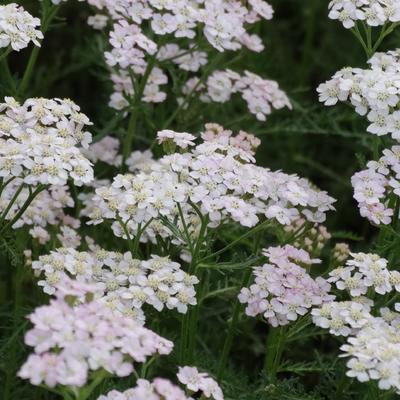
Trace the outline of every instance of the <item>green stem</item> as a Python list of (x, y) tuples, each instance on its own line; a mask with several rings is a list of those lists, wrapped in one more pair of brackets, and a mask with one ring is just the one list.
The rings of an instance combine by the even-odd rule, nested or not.
[(4, 51), (1, 55), (0, 53), (0, 61), (2, 61), (4, 59), (11, 53), (12, 49), (11, 47), (8, 47), (5, 52)]
[[(199, 312), (199, 300), (193, 310), (189, 309), (182, 322), (183, 324), (182, 330), (183, 336), (183, 341), (184, 345), (182, 353), (183, 357), (182, 361), (185, 362), (190, 358), (194, 351), (195, 344), (196, 338), (196, 330)], [(201, 226), (198, 239), (193, 251), (192, 255), (192, 259), (188, 271), (190, 275), (196, 275), (197, 266), (199, 265), (199, 259), (200, 251), (204, 241), (207, 227), (208, 223), (208, 217), (201, 216)]]
[[(25, 93), (26, 90), (29, 85), (38, 57), (40, 49), (38, 46), (34, 46), (29, 58), (28, 63), (23, 76), (21, 83), (18, 88), (18, 97)], [(41, 23), (41, 28), (43, 35), (47, 32), (52, 21), (58, 12), (59, 6), (51, 4), (49, 8), (48, 6), (44, 8), (43, 15)]]
[(22, 183), (17, 190), (11, 199), (9, 203), (4, 211), (0, 216), (0, 227), (5, 220), (9, 212), (14, 204), (15, 203), (24, 187), (24, 183)]
[(264, 366), (264, 373), (268, 378), (271, 383), (275, 383), (277, 378), (277, 374), (281, 361), (284, 346), (286, 329), (282, 327), (272, 328), (267, 336), (266, 352)]
[[(19, 317), (20, 315), (20, 310), (22, 302), (22, 296), (23, 292), (22, 288), (23, 276), (23, 266), (17, 265), (16, 270), (14, 281), (14, 298), (13, 317), (12, 330), (13, 332), (17, 331), (20, 323)], [(12, 388), (15, 387), (14, 381), (15, 381), (16, 370), (17, 348), (17, 340), (14, 340), (11, 345), (8, 353), (10, 357), (7, 367), (6, 380), (4, 388), (4, 400), (10, 400), (14, 397), (11, 397)]]
[(140, 82), (139, 87), (137, 91), (134, 95), (131, 114), (128, 126), (128, 130), (125, 137), (123, 147), (123, 155), (122, 168), (125, 169), (125, 162), (129, 155), (132, 149), (133, 138), (136, 128), (139, 115), (140, 107), (141, 100), (148, 80), (151, 73), (155, 65), (156, 60), (154, 56), (149, 59), (145, 72)]
[[(233, 310), (232, 318), (230, 322), (227, 335), (224, 343), (221, 357), (218, 365), (217, 380), (220, 381), (223, 377), (224, 372), (228, 357), (232, 346), (233, 340), (235, 333), (236, 327), (239, 321), (239, 317), (243, 306), (237, 298), (236, 299)], [(252, 270), (248, 269), (244, 274), (242, 282), (241, 287), (247, 287), (249, 283), (251, 276)]]
[(4, 227), (0, 229), (0, 235), (4, 234), (5, 232), (15, 224), (24, 213), (29, 206), (39, 193), (40, 193), (47, 188), (47, 185), (39, 185), (34, 192), (30, 194), (28, 198), (18, 212), (14, 217), (14, 218), (7, 223)]
[(227, 251), (246, 238), (254, 234), (271, 225), (271, 220), (267, 220), (249, 230), (238, 238), (228, 244), (228, 245), (221, 249), (205, 257), (198, 262), (201, 263), (211, 258), (213, 258)]

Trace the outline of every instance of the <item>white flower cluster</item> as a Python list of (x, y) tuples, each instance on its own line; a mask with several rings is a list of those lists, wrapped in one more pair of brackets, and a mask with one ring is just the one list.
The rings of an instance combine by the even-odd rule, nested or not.
[(387, 23), (400, 22), (400, 3), (396, 0), (332, 0), (329, 4), (329, 18), (340, 21), (346, 29), (354, 27), (357, 21), (363, 21), (368, 25), (374, 27), (383, 25)]
[(179, 381), (186, 386), (187, 389), (192, 393), (196, 393), (201, 392), (200, 398), (212, 399), (217, 400), (223, 400), (224, 398), (223, 393), (217, 382), (206, 373), (199, 372), (197, 368), (189, 366), (185, 366), (183, 367), (179, 367), (179, 371), (177, 375)]
[(99, 302), (94, 301), (71, 307), (63, 299), (51, 300), (49, 305), (38, 308), (28, 317), (34, 326), (25, 336), (25, 343), (34, 348), (35, 353), (30, 355), (19, 371), (19, 377), (30, 380), (31, 384), (36, 385), (44, 384), (53, 389), (56, 385), (82, 387), (90, 380), (90, 373), (102, 369), (121, 378), (129, 375), (134, 371), (133, 362), (145, 362), (147, 358), (156, 354), (168, 354), (172, 351), (173, 343), (140, 326), (131, 318), (116, 314)]
[(152, 382), (144, 379), (138, 379), (137, 384), (134, 388), (121, 392), (114, 390), (111, 391), (105, 395), (100, 396), (97, 400), (192, 400), (192, 398), (187, 397), (182, 389), (172, 383), (168, 380), (161, 378), (155, 378)]
[(51, 294), (61, 291), (65, 292), (65, 286), (70, 285), (71, 278), (79, 282), (91, 285), (96, 288), (94, 295), (96, 299), (104, 303), (117, 312), (133, 317), (138, 321), (144, 321), (143, 305), (148, 304), (161, 312), (165, 307), (176, 310), (181, 313), (186, 313), (189, 305), (196, 305), (196, 293), (194, 287), (198, 282), (197, 278), (184, 272), (179, 264), (167, 258), (154, 255), (149, 259), (144, 261), (132, 258), (131, 253), (123, 253), (111, 252), (99, 249), (89, 252), (79, 252), (71, 248), (61, 248), (32, 262), (32, 269), (43, 272), (45, 278), (37, 283), (44, 288), (44, 292)]
[(350, 253), (352, 257), (346, 262), (346, 266), (337, 268), (330, 272), (328, 282), (334, 283), (339, 290), (346, 291), (351, 297), (351, 301), (334, 301), (312, 311), (313, 319), (314, 324), (325, 329), (329, 329), (330, 333), (340, 336), (346, 336), (353, 335), (362, 328), (370, 326), (371, 322), (374, 318), (372, 314), (372, 308), (375, 303), (364, 295), (370, 295), (372, 290), (376, 293), (384, 295), (394, 290), (400, 292), (400, 272), (395, 270), (389, 271), (387, 268), (387, 260), (376, 254), (368, 253)]
[[(346, 375), (361, 382), (366, 382), (371, 380), (378, 381), (378, 387), (382, 390), (395, 390), (397, 394), (400, 394), (400, 336), (399, 332), (400, 324), (400, 314), (386, 308), (381, 310), (381, 317), (372, 318), (369, 324), (361, 329), (353, 336), (347, 339), (347, 343), (340, 347), (343, 352), (342, 357), (351, 357), (347, 363), (348, 370)], [(400, 304), (396, 303), (396, 310), (400, 311)]]
[(98, 188), (93, 199), (94, 204), (89, 205), (90, 213), (86, 212), (94, 223), (101, 223), (104, 219), (111, 220), (114, 233), (118, 236), (126, 237), (126, 232), (121, 225), (125, 225), (128, 232), (134, 237), (139, 230), (145, 230), (147, 236), (154, 241), (157, 234), (171, 236), (169, 229), (161, 224), (160, 218), (180, 219), (178, 203), (183, 211), (188, 229), (197, 231), (198, 225), (191, 223), (192, 215), (197, 223), (196, 208), (209, 218), (209, 227), (214, 227), (232, 220), (246, 227), (251, 227), (257, 224), (261, 218), (273, 219), (286, 226), (301, 216), (312, 222), (322, 222), (325, 218), (325, 212), (332, 209), (334, 200), (324, 192), (313, 188), (307, 180), (280, 172), (276, 172), (254, 165), (253, 151), (244, 149), (252, 149), (257, 140), (252, 140), (252, 135), (242, 134), (232, 138), (232, 133), (217, 125), (207, 125), (207, 131), (203, 135), (204, 142), (184, 153), (174, 153), (163, 157), (158, 162), (150, 163), (149, 169), (135, 174), (119, 175), (115, 177), (111, 186)]
[(58, 185), (65, 185), (70, 177), (78, 187), (93, 180), (93, 170), (90, 162), (82, 153), (79, 146), (87, 147), (92, 139), (91, 134), (83, 130), (85, 126), (91, 124), (87, 116), (81, 113), (79, 108), (76, 104), (69, 100), (33, 98), (27, 100), (21, 105), (14, 98), (6, 97), (5, 102), (0, 104), (0, 176), (6, 180), (12, 177), (21, 177), (25, 183), (31, 185), (45, 184)]
[(301, 265), (308, 266), (321, 262), (317, 259), (311, 259), (308, 253), (304, 250), (298, 249), (290, 245), (282, 247), (272, 247), (263, 251), (264, 255), (269, 258), (270, 263), (262, 266), (253, 268), (255, 279), (255, 283), (248, 288), (242, 288), (239, 297), (240, 302), (247, 305), (245, 311), (247, 315), (252, 316), (262, 315), (273, 327), (286, 325), (307, 313), (310, 308), (332, 301), (334, 296), (329, 295), (330, 285), (321, 277), (313, 279)]
[(224, 103), (230, 100), (234, 94), (239, 93), (246, 102), (250, 113), (254, 114), (258, 120), (265, 121), (267, 116), (272, 113), (272, 109), (281, 109), (285, 107), (292, 108), (291, 104), (286, 94), (279, 87), (278, 83), (274, 81), (265, 79), (255, 74), (245, 70), (243, 75), (228, 69), (226, 70), (219, 70), (212, 73), (204, 84), (199, 84), (199, 78), (195, 77), (190, 79), (184, 86), (183, 93), (188, 94), (195, 90), (200, 93), (200, 99), (205, 102), (209, 102)]
[(349, 293), (351, 297), (357, 297), (367, 294), (369, 287), (375, 292), (382, 295), (389, 293), (393, 290), (400, 291), (400, 272), (395, 270), (389, 271), (387, 267), (387, 260), (378, 256), (380, 255), (369, 253), (351, 253), (352, 258), (347, 260), (345, 267), (340, 267), (333, 270), (329, 274), (328, 282), (334, 283), (339, 290), (345, 290)]
[(5, 5), (0, 5), (0, 48), (6, 48), (10, 46), (13, 50), (18, 51), (28, 46), (31, 41), (37, 46), (40, 46), (40, 40), (43, 39), (43, 35), (41, 31), (36, 28), (40, 26), (40, 19), (34, 17), (17, 4), (13, 3)]
[(326, 329), (329, 329), (329, 333), (338, 336), (348, 336), (355, 333), (361, 328), (369, 324), (372, 317), (371, 310), (374, 302), (365, 297), (361, 296), (350, 301), (334, 301), (323, 304), (321, 308), (315, 308), (311, 311), (313, 322), (316, 326)]
[[(354, 174), (351, 180), (354, 191), (354, 197), (358, 203), (361, 215), (367, 218), (376, 225), (382, 224), (386, 225), (391, 223), (394, 212), (393, 206), (389, 204), (390, 197), (393, 195), (397, 198), (400, 194), (400, 146), (396, 145), (389, 149), (385, 149), (381, 158), (377, 161), (369, 161), (366, 169)], [(397, 214), (394, 218), (398, 218)]]
[(400, 111), (398, 107), (400, 96), (400, 82), (399, 78), (400, 66), (400, 52), (397, 50), (384, 53), (376, 53), (368, 62), (370, 65), (370, 69), (351, 68), (345, 68), (339, 71), (328, 81), (320, 85), (317, 90), (319, 93), (319, 100), (328, 106), (334, 105), (339, 101), (343, 102), (348, 100), (354, 107), (356, 112), (362, 116), (366, 115), (369, 122), (367, 131), (378, 136), (390, 133), (394, 139), (400, 140)]

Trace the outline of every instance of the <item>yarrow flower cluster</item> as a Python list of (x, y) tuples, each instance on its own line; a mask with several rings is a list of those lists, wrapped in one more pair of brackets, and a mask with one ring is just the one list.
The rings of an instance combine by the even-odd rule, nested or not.
[(328, 81), (318, 86), (319, 100), (328, 106), (335, 105), (338, 101), (342, 102), (349, 101), (354, 107), (356, 112), (362, 116), (366, 115), (369, 122), (367, 131), (378, 136), (385, 135), (390, 133), (394, 139), (400, 140), (400, 111), (398, 107), (400, 91), (400, 83), (398, 77), (400, 69), (400, 53), (398, 50), (385, 53), (376, 53), (368, 62), (370, 65), (370, 69), (351, 68), (345, 68), (339, 71)]
[(188, 366), (180, 367), (177, 376), (180, 382), (185, 385), (188, 390), (193, 393), (201, 392), (202, 396), (208, 399), (220, 400), (224, 399), (223, 393), (217, 382), (206, 373), (199, 372), (196, 367)]
[(152, 382), (144, 379), (138, 379), (137, 384), (134, 388), (121, 392), (114, 390), (111, 391), (105, 395), (100, 396), (97, 400), (167, 400), (191, 400), (186, 395), (182, 389), (172, 383), (168, 380), (161, 378), (155, 378)]
[(200, 93), (200, 99), (205, 102), (225, 103), (231, 99), (234, 94), (238, 93), (247, 104), (250, 113), (254, 114), (258, 120), (265, 121), (268, 115), (270, 115), (273, 109), (281, 109), (285, 107), (292, 108), (291, 104), (287, 96), (279, 87), (278, 83), (274, 81), (264, 79), (257, 75), (245, 70), (243, 75), (228, 69), (226, 70), (219, 70), (212, 73), (208, 78), (205, 84), (201, 84), (199, 78), (195, 77), (190, 79), (186, 84), (183, 90), (183, 94), (189, 94), (194, 90)]
[[(358, 331), (355, 335), (348, 338), (347, 343), (341, 346), (343, 353), (341, 356), (350, 358), (347, 364), (348, 369), (347, 376), (354, 378), (361, 382), (374, 381), (378, 381), (378, 385), (379, 389), (384, 390), (394, 389), (400, 395), (400, 375), (399, 371), (400, 347), (400, 337), (399, 333), (400, 323), (400, 314), (385, 308), (381, 310), (381, 317), (371, 318), (370, 323)], [(400, 305), (398, 302), (395, 306), (397, 311), (400, 311)]]
[(395, 0), (332, 0), (329, 4), (329, 18), (340, 21), (346, 29), (353, 28), (358, 21), (362, 21), (371, 27), (381, 26), (387, 23), (400, 22), (400, 4)]
[(32, 262), (32, 268), (36, 271), (44, 273), (44, 278), (38, 283), (46, 293), (51, 294), (65, 292), (71, 284), (70, 280), (72, 279), (84, 284), (88, 284), (95, 288), (94, 297), (115, 311), (134, 318), (139, 322), (144, 322), (143, 305), (148, 304), (161, 312), (165, 307), (176, 310), (181, 313), (186, 313), (189, 305), (196, 305), (196, 293), (194, 287), (198, 282), (197, 278), (184, 272), (178, 263), (172, 261), (167, 257), (162, 257), (154, 255), (149, 259), (143, 261), (132, 258), (131, 253), (123, 253), (111, 252), (96, 248), (89, 252), (79, 252), (71, 248), (61, 248)]
[(10, 47), (15, 51), (19, 51), (28, 46), (31, 41), (37, 46), (40, 46), (40, 40), (43, 39), (43, 35), (40, 29), (36, 29), (40, 26), (40, 19), (34, 17), (17, 4), (13, 3), (5, 5), (0, 5), (0, 49)]
[(337, 336), (343, 336), (345, 337), (355, 333), (361, 328), (369, 324), (372, 317), (371, 311), (373, 305), (373, 301), (365, 297), (361, 296), (353, 298), (351, 301), (334, 301), (325, 303), (319, 308), (315, 308), (311, 311), (313, 323), (317, 326), (324, 329), (328, 329), (330, 334)]
[(70, 100), (50, 99), (28, 99), (22, 105), (13, 98), (5, 97), (5, 103), (0, 103), (0, 177), (7, 180), (13, 177), (20, 177), (27, 185), (65, 185), (69, 177), (74, 181), (75, 185), (80, 186), (93, 180), (93, 171), (90, 161), (83, 155), (79, 146), (87, 147), (92, 139), (92, 135), (84, 130), (85, 126), (91, 124), (87, 116), (81, 113), (79, 107)]
[(382, 295), (389, 293), (393, 290), (400, 291), (400, 272), (395, 270), (389, 271), (387, 267), (387, 260), (378, 256), (380, 255), (369, 253), (351, 253), (352, 258), (347, 260), (345, 267), (340, 267), (335, 269), (329, 273), (328, 283), (334, 283), (339, 290), (345, 290), (349, 293), (351, 297), (358, 297), (362, 295), (366, 295), (369, 288), (373, 289), (377, 293)]
[(350, 253), (352, 258), (346, 261), (346, 266), (337, 268), (329, 273), (328, 282), (334, 283), (339, 290), (344, 291), (351, 297), (351, 301), (334, 301), (312, 311), (313, 321), (316, 325), (329, 330), (331, 334), (343, 336), (347, 336), (352, 335), (362, 328), (370, 326), (371, 320), (374, 318), (372, 313), (374, 302), (365, 296), (370, 294), (371, 290), (380, 295), (384, 295), (394, 290), (398, 292), (400, 289), (400, 272), (395, 270), (389, 271), (387, 267), (388, 261), (376, 254), (368, 253)]
[[(157, 162), (150, 163), (149, 169), (136, 174), (119, 175), (115, 177), (111, 186), (98, 188), (93, 199), (94, 205), (90, 206), (86, 213), (94, 223), (99, 223), (106, 219), (113, 220), (112, 229), (117, 236), (126, 237), (126, 230), (134, 236), (138, 231), (145, 231), (147, 237), (154, 240), (156, 234), (171, 236), (171, 232), (158, 221), (161, 217), (173, 220), (180, 216), (178, 203), (186, 216), (188, 229), (198, 230), (198, 216), (191, 204), (195, 204), (201, 213), (209, 217), (209, 227), (215, 227), (227, 221), (232, 220), (248, 227), (256, 225), (262, 216), (273, 219), (284, 225), (289, 224), (301, 215), (309, 221), (322, 222), (325, 218), (325, 212), (331, 209), (334, 200), (324, 192), (314, 189), (307, 180), (255, 166), (252, 151), (245, 151), (256, 142), (247, 134), (232, 139), (230, 132), (217, 125), (208, 125), (203, 136), (205, 141), (185, 153), (175, 153), (165, 156)], [(197, 227), (190, 223), (193, 214)]]
[(302, 265), (308, 267), (321, 261), (317, 259), (311, 259), (307, 252), (289, 245), (282, 247), (272, 247), (263, 251), (264, 255), (269, 258), (270, 263), (254, 268), (255, 283), (248, 288), (242, 288), (239, 297), (240, 302), (246, 305), (246, 315), (253, 316), (262, 315), (273, 327), (286, 325), (307, 313), (310, 308), (332, 301), (334, 296), (329, 295), (330, 286), (325, 279), (320, 277), (313, 279)]
[(91, 373), (101, 369), (120, 377), (129, 376), (133, 371), (135, 362), (144, 363), (147, 358), (156, 354), (168, 354), (172, 351), (173, 343), (140, 326), (131, 318), (116, 314), (102, 303), (95, 301), (71, 307), (62, 298), (51, 301), (49, 305), (38, 308), (28, 317), (34, 326), (25, 336), (25, 343), (34, 348), (34, 354), (30, 355), (19, 371), (19, 377), (30, 380), (31, 384), (36, 385), (44, 384), (53, 389), (56, 385), (82, 387), (87, 383)]
[[(200, 29), (208, 42), (219, 51), (230, 50), (237, 50), (249, 42), (257, 42), (261, 40), (255, 35), (249, 35), (246, 31), (246, 27), (262, 19), (272, 19), (273, 11), (271, 6), (262, 0), (251, 0), (245, 5), (237, 0), (227, 3), (220, 0), (202, 0), (194, 2), (174, 1), (143, 0), (136, 2), (129, 0), (116, 1), (112, 0), (87, 0), (89, 4), (107, 12), (110, 17), (119, 23), (123, 20), (130, 24), (139, 34), (134, 40), (139, 52), (144, 51), (150, 54), (156, 50), (156, 45), (142, 32), (146, 23), (150, 25), (153, 34), (160, 36), (170, 35), (170, 37), (192, 39), (196, 37)], [(131, 46), (130, 42), (127, 46)]]
[[(167, 93), (161, 90), (161, 85), (168, 84), (168, 75), (160, 69), (172, 64), (185, 71), (197, 72), (208, 63), (208, 56), (203, 42), (206, 41), (219, 51), (231, 50), (235, 51), (245, 47), (251, 51), (260, 52), (265, 48), (259, 37), (246, 31), (252, 25), (262, 19), (271, 19), (273, 14), (271, 6), (262, 0), (251, 0), (245, 4), (237, 0), (226, 2), (219, 0), (203, 0), (194, 2), (146, 0), (135, 2), (131, 0), (113, 1), (88, 0), (89, 3), (108, 15), (113, 23), (112, 29), (109, 33), (110, 50), (105, 52), (106, 63), (114, 70), (110, 77), (115, 86), (108, 105), (117, 110), (127, 110), (136, 96), (141, 97), (143, 102), (152, 103), (164, 102)], [(263, 122), (273, 109), (278, 109), (291, 106), (286, 94), (280, 90), (276, 82), (264, 79), (247, 71), (242, 75), (228, 70), (214, 72), (207, 80), (206, 85), (202, 84), (197, 76), (191, 77), (183, 87), (182, 94), (190, 97), (194, 92), (206, 88), (206, 92), (200, 97), (205, 101), (227, 102), (234, 93), (240, 93), (243, 99), (247, 102), (250, 112)], [(89, 23), (97, 29), (101, 29), (107, 25), (104, 15), (97, 14)], [(204, 33), (198, 37), (200, 32)], [(182, 102), (186, 100), (177, 99)]]
[(398, 219), (398, 215), (394, 215), (394, 208), (389, 204), (391, 196), (400, 197), (400, 146), (395, 145), (390, 149), (385, 149), (381, 158), (377, 161), (369, 161), (367, 164), (367, 169), (354, 174), (351, 181), (354, 189), (354, 197), (358, 203), (361, 215), (377, 225), (383, 224), (386, 225), (391, 223), (393, 217)]

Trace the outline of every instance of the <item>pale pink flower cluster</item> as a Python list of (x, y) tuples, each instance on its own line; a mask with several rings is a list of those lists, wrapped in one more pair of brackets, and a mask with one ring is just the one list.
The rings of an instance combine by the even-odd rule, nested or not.
[(119, 140), (111, 136), (106, 136), (99, 141), (90, 145), (88, 149), (83, 149), (83, 153), (88, 159), (94, 163), (101, 162), (105, 163), (109, 165), (117, 167), (121, 165), (122, 161), (122, 156), (118, 154), (119, 150), (120, 144)]
[(191, 215), (196, 215), (193, 204), (209, 219), (208, 227), (214, 227), (232, 220), (246, 227), (252, 227), (264, 218), (274, 220), (283, 225), (287, 225), (301, 216), (311, 222), (324, 222), (326, 211), (332, 209), (334, 200), (324, 192), (313, 188), (307, 180), (280, 172), (273, 172), (268, 169), (254, 165), (253, 151), (243, 150), (248, 147), (249, 137), (244, 136), (236, 141), (231, 137), (221, 135), (197, 145), (185, 153), (174, 153), (163, 157), (158, 162), (150, 164), (150, 171), (141, 171), (135, 174), (116, 175), (111, 186), (98, 188), (93, 199), (95, 206), (91, 205), (89, 216), (95, 225), (106, 219), (112, 221), (112, 227), (115, 235), (126, 238), (125, 228), (134, 237), (139, 230), (145, 230), (147, 237), (142, 240), (155, 240), (156, 234), (172, 236), (167, 226), (160, 230), (161, 218), (180, 219), (177, 204), (181, 205), (189, 229), (197, 230), (197, 226), (190, 224)]
[(167, 257), (152, 255), (150, 259), (144, 260), (133, 259), (131, 253), (110, 252), (96, 247), (91, 252), (79, 252), (72, 248), (61, 248), (32, 262), (32, 268), (43, 273), (43, 279), (38, 282), (39, 286), (43, 286), (44, 293), (53, 294), (65, 290), (65, 285), (70, 286), (70, 279), (83, 283), (91, 285), (96, 288), (94, 297), (119, 313), (133, 317), (138, 321), (143, 322), (145, 318), (143, 308), (146, 303), (160, 312), (165, 308), (174, 309), (181, 313), (186, 313), (189, 305), (196, 305), (196, 293), (194, 287), (198, 282), (197, 277), (186, 273), (181, 268), (180, 264), (172, 261)]
[[(347, 339), (347, 343), (341, 346), (343, 353), (341, 356), (350, 358), (346, 365), (348, 369), (346, 374), (351, 378), (356, 378), (359, 382), (377, 381), (379, 389), (384, 390), (393, 390), (400, 395), (400, 337), (399, 333), (400, 323), (400, 314), (385, 308), (381, 310), (381, 317), (371, 318), (370, 323), (366, 326), (359, 330), (353, 335)], [(396, 310), (400, 311), (399, 303), (396, 303)]]
[(272, 6), (262, 0), (251, 0), (245, 4), (237, 0), (227, 3), (221, 0), (200, 0), (195, 2), (166, 0), (167, 1), (151, 0), (142, 0), (138, 1), (128, 0), (121, 0), (117, 2), (113, 0), (87, 0), (89, 4), (107, 12), (113, 20), (118, 21), (124, 20), (135, 26), (142, 36), (138, 39), (136, 44), (139, 49), (151, 54), (152, 48), (148, 46), (149, 40), (142, 32), (146, 24), (150, 25), (153, 35), (160, 36), (168, 35), (176, 39), (184, 38), (193, 40), (200, 30), (208, 42), (219, 51), (230, 50), (239, 50), (243, 45), (251, 49), (261, 41), (257, 35), (251, 35), (246, 32), (247, 27), (262, 19), (271, 19), (273, 14)]
[(152, 382), (144, 379), (138, 379), (137, 384), (134, 388), (121, 392), (114, 390), (111, 391), (105, 395), (100, 396), (97, 400), (191, 400), (180, 388), (172, 383), (168, 380), (161, 378), (155, 378)]
[(0, 176), (6, 180), (12, 177), (21, 177), (26, 184), (33, 185), (42, 184), (65, 185), (70, 177), (78, 187), (93, 180), (93, 170), (90, 161), (83, 155), (79, 146), (87, 147), (92, 139), (92, 135), (84, 130), (85, 126), (91, 124), (87, 116), (81, 113), (79, 108), (76, 104), (69, 100), (35, 98), (26, 100), (22, 105), (13, 98), (6, 97), (5, 102), (0, 104)]
[(29, 317), (34, 327), (26, 333), (25, 343), (34, 348), (34, 353), (30, 355), (19, 371), (19, 377), (30, 380), (31, 384), (36, 385), (44, 384), (48, 387), (52, 388), (58, 385), (81, 387), (85, 385), (93, 372), (103, 369), (109, 373), (121, 377), (129, 376), (134, 370), (134, 362), (144, 363), (148, 357), (158, 354), (168, 354), (172, 351), (173, 343), (140, 326), (131, 318), (118, 315), (101, 303), (95, 301), (71, 307), (63, 299), (51, 300), (49, 305), (37, 308)]
[[(225, 2), (221, 0), (201, 0), (197, 2), (145, 0), (138, 1), (124, 0), (116, 2), (109, 0), (102, 1), (88, 0), (90, 4), (106, 12), (113, 21), (113, 28), (109, 34), (110, 51), (105, 52), (106, 63), (114, 69), (111, 78), (114, 84), (114, 90), (109, 103), (110, 107), (120, 110), (126, 110), (130, 105), (130, 98), (135, 95), (135, 91), (141, 84), (140, 79), (144, 79), (143, 95), (138, 91), (144, 102), (155, 103), (163, 102), (167, 94), (161, 90), (160, 85), (168, 84), (168, 76), (156, 65), (163, 66), (169, 62), (176, 65), (184, 71), (196, 72), (208, 62), (207, 54), (198, 43), (203, 38), (196, 38), (197, 34), (201, 31), (208, 42), (219, 51), (230, 50), (238, 50), (243, 47), (259, 52), (265, 48), (258, 35), (246, 33), (246, 29), (259, 20), (272, 18), (272, 7), (262, 0), (252, 0), (246, 3), (236, 0)], [(286, 94), (280, 90), (276, 82), (263, 79), (247, 71), (242, 76), (232, 73), (231, 79), (235, 79), (235, 91), (231, 90), (229, 97), (225, 92), (226, 102), (234, 92), (239, 92), (248, 105), (250, 112), (256, 115), (258, 119), (263, 121), (273, 108), (278, 109), (291, 105)], [(216, 71), (208, 80), (209, 92), (201, 98), (214, 101), (217, 95), (220, 74), (228, 74), (224, 71)], [(105, 19), (96, 14), (96, 19), (91, 20), (91, 24), (100, 29), (105, 26)], [(196, 85), (200, 89), (205, 86), (196, 84), (199, 78), (193, 76), (183, 89), (183, 95), (188, 91), (188, 87)], [(186, 39), (188, 43), (186, 49), (172, 41)], [(166, 36), (158, 46), (157, 39), (161, 36)], [(220, 88), (226, 92), (230, 88)]]
[(217, 382), (206, 373), (199, 372), (197, 368), (192, 366), (185, 366), (183, 367), (179, 367), (179, 371), (177, 374), (178, 379), (190, 392), (195, 393), (201, 392), (201, 398), (211, 399), (218, 400), (223, 400), (224, 398), (223, 392)]
[(387, 267), (388, 261), (376, 254), (368, 253), (351, 253), (352, 258), (348, 259), (345, 266), (334, 269), (329, 274), (328, 282), (334, 283), (339, 290), (345, 290), (349, 293), (351, 297), (358, 297), (362, 295), (366, 295), (370, 287), (375, 292), (382, 295), (389, 293), (393, 290), (400, 291), (400, 272), (395, 270), (389, 271)]
[(195, 77), (189, 80), (183, 90), (183, 94), (189, 94), (194, 90), (200, 93), (200, 99), (205, 102), (209, 102), (224, 103), (230, 100), (234, 94), (239, 93), (246, 102), (250, 113), (254, 114), (258, 120), (265, 121), (268, 115), (270, 115), (273, 109), (281, 109), (285, 107), (292, 108), (290, 101), (286, 94), (280, 89), (278, 83), (274, 81), (265, 79), (253, 73), (245, 70), (243, 75), (228, 69), (226, 70), (219, 70), (212, 73), (208, 78), (204, 85), (199, 83), (199, 79)]
[(358, 114), (367, 117), (369, 124), (367, 131), (378, 136), (385, 135), (390, 133), (394, 139), (400, 140), (400, 112), (398, 105), (400, 98), (400, 83), (398, 76), (400, 71), (399, 50), (383, 53), (377, 53), (367, 62), (371, 65), (369, 69), (351, 68), (344, 68), (333, 75), (332, 79), (320, 85), (317, 90), (319, 94), (319, 100), (329, 107), (339, 102), (349, 101)]
[(0, 6), (0, 49), (10, 47), (15, 51), (19, 51), (28, 46), (31, 41), (35, 45), (40, 47), (40, 40), (43, 39), (43, 35), (39, 28), (40, 26), (40, 18), (35, 18), (16, 3), (12, 3)]
[[(377, 161), (369, 161), (366, 169), (353, 175), (352, 180), (352, 185), (354, 189), (354, 197), (358, 203), (361, 215), (367, 218), (373, 223), (377, 225), (383, 224), (386, 225), (391, 223), (394, 212), (393, 208), (389, 204), (389, 198), (394, 195), (397, 198), (400, 194), (400, 146), (396, 145), (389, 149), (385, 149), (381, 158)], [(397, 214), (394, 218), (398, 218)]]
[(329, 18), (340, 21), (346, 29), (353, 28), (358, 21), (363, 21), (369, 26), (374, 27), (400, 21), (400, 4), (395, 0), (332, 0), (329, 4)]
[(330, 285), (326, 280), (320, 277), (313, 279), (303, 266), (308, 267), (321, 261), (317, 259), (312, 259), (305, 250), (298, 249), (290, 245), (282, 247), (272, 247), (263, 251), (264, 255), (269, 258), (270, 262), (260, 267), (253, 267), (253, 273), (256, 281), (248, 288), (242, 288), (239, 297), (240, 302), (246, 305), (246, 315), (253, 316), (262, 315), (273, 327), (286, 325), (307, 313), (310, 308), (332, 301), (334, 296), (329, 295)]
[(371, 313), (373, 301), (365, 297), (362, 296), (353, 298), (351, 301), (334, 301), (323, 304), (320, 308), (314, 308), (311, 313), (313, 322), (315, 325), (324, 329), (329, 329), (329, 333), (336, 336), (349, 336), (365, 326), (368, 326), (373, 317)]

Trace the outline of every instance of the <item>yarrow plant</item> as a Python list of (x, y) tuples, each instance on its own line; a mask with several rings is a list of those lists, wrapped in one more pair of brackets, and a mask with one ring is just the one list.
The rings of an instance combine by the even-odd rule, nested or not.
[[(314, 1), (297, 9), (296, 29), (289, 32), (294, 44), (300, 35), (306, 46), (287, 63), (292, 47), (281, 41), (292, 22), (286, 9), (276, 1), (278, 23), (274, 26), (272, 5), (262, 0), (43, 0), (0, 5), (0, 247), (1, 399), (126, 400), (222, 400), (226, 399), (393, 400), (400, 394), (399, 363), (400, 292), (399, 251), (400, 167), (399, 50), (378, 51), (385, 38), (394, 33), (400, 21), (400, 7), (395, 0), (335, 0), (327, 4), (329, 19), (339, 20), (358, 40), (366, 53), (366, 66), (343, 68), (316, 89), (321, 103), (330, 107), (346, 102), (350, 111), (336, 113), (304, 97), (317, 76), (329, 75), (333, 60), (318, 53), (318, 75), (310, 67), (317, 34), (324, 38)], [(362, 220), (348, 205), (352, 186)], [(341, 137), (327, 149), (323, 141), (329, 132)], [(358, 151), (352, 164), (341, 145)], [(311, 159), (310, 134), (319, 148)], [(277, 41), (262, 54), (270, 38)], [(275, 79), (291, 90), (287, 95)]]

